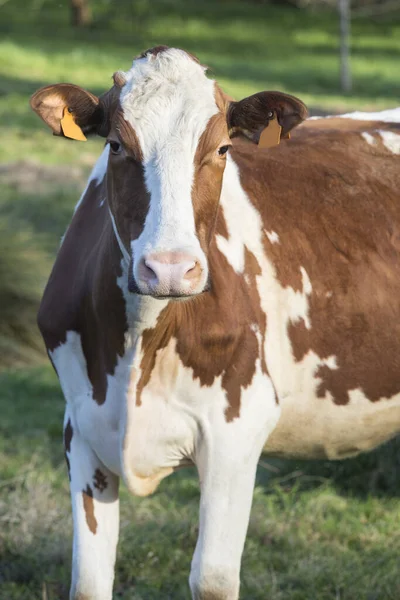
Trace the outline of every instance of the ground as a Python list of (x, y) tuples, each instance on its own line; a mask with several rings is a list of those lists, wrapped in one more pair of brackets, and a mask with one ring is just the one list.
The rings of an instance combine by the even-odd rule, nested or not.
[[(107, 0), (94, 1), (95, 26), (85, 33), (68, 28), (68, 3), (45, 0), (0, 1), (2, 13), (0, 51), (0, 185), (0, 277), (3, 277), (1, 259), (10, 248), (11, 280), (21, 285), (29, 280), (39, 298), (62, 234), (103, 140), (91, 140), (83, 144), (55, 138), (28, 109), (28, 98), (40, 85), (69, 80), (99, 94), (108, 87), (114, 70), (128, 69), (133, 56), (158, 42), (183, 47), (195, 53), (208, 65), (225, 90), (238, 98), (263, 89), (278, 89), (298, 95), (317, 111), (391, 108), (399, 102), (400, 20), (358, 21), (353, 22), (353, 56), (354, 94), (342, 97), (338, 88), (337, 23), (333, 14), (288, 10), (267, 4), (154, 0), (131, 3), (119, 2), (118, 13)], [(242, 600), (395, 600), (400, 597), (398, 570), (400, 543), (400, 442), (394, 442), (377, 451), (354, 460), (333, 463), (297, 463), (261, 460), (242, 571)], [(3, 344), (0, 313), (0, 364), (8, 367), (0, 375), (0, 600), (66, 600), (68, 592), (72, 532), (67, 474), (62, 451), (63, 400), (55, 376), (40, 350), (29, 354)], [(186, 469), (163, 482), (154, 497), (134, 499), (122, 488), (121, 540), (118, 557), (115, 598), (130, 600), (181, 600), (189, 598), (187, 579), (196, 537), (199, 494), (196, 473)], [(36, 366), (25, 366), (30, 359)]]

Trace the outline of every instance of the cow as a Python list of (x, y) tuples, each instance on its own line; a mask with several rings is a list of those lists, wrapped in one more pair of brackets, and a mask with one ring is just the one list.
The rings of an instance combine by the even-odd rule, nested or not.
[[(395, 436), (400, 429), (400, 109), (376, 115), (361, 114), (307, 120), (307, 107), (298, 99), (285, 93), (263, 91), (237, 102), (225, 95), (194, 56), (182, 50), (159, 46), (139, 55), (128, 72), (116, 71), (111, 89), (99, 98), (75, 85), (62, 83), (39, 89), (30, 100), (33, 108), (56, 135), (78, 139), (94, 133), (107, 139), (64, 237), (41, 302), (38, 323), (65, 397), (64, 447), (69, 472), (74, 526), (71, 600), (109, 600), (112, 596), (118, 529), (118, 488), (120, 478), (137, 497), (153, 493), (162, 479), (183, 466), (196, 466), (200, 483), (199, 533), (188, 580), (194, 600), (236, 600), (239, 596), (241, 558), (249, 519), (257, 464), (263, 449), (269, 456), (338, 459), (366, 451)], [(267, 131), (275, 131), (275, 143), (260, 144)]]

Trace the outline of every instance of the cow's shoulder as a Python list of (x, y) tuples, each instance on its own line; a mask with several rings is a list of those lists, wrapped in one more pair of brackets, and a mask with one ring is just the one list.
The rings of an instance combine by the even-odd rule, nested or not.
[(82, 324), (82, 311), (88, 312), (87, 301), (92, 295), (95, 274), (99, 264), (107, 236), (111, 239), (112, 229), (106, 203), (106, 155), (109, 149), (105, 149), (96, 164), (89, 178), (85, 189), (77, 204), (70, 224), (63, 238), (50, 276), (42, 298), (38, 316), (38, 323), (47, 347), (51, 351), (65, 341), (67, 330), (80, 331)]

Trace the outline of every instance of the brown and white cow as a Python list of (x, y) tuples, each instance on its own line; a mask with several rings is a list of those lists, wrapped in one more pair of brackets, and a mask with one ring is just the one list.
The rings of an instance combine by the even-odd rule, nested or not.
[(57, 84), (37, 91), (31, 105), (57, 135), (72, 135), (64, 119), (81, 132), (104, 135), (108, 141), (95, 167), (64, 238), (40, 307), (39, 325), (66, 399), (64, 442), (70, 474), (74, 529), (71, 599), (109, 600), (112, 596), (118, 528), (118, 484), (121, 477), (134, 495), (153, 493), (160, 480), (181, 466), (194, 464), (198, 468), (201, 490), (199, 533), (190, 575), (191, 596), (198, 600), (234, 600), (238, 598), (240, 562), (250, 513), (256, 466), (262, 449), (279, 456), (342, 458), (369, 449), (397, 434), (400, 422), (400, 110), (373, 115), (307, 121), (278, 146), (263, 150), (257, 145), (262, 131), (277, 117), (284, 137), (307, 116), (305, 106), (297, 99), (279, 92), (262, 92), (236, 103), (227, 98), (194, 57), (184, 51), (159, 47), (143, 53), (128, 72), (114, 74), (114, 88), (99, 98), (71, 84)]

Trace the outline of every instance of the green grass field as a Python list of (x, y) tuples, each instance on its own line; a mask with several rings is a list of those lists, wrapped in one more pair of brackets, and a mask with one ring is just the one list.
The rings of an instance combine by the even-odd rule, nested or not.
[[(259, 468), (249, 532), (243, 559), (241, 599), (246, 600), (397, 600), (400, 596), (398, 557), (400, 545), (400, 505), (399, 501), (400, 443), (392, 443), (378, 451), (355, 460), (337, 463), (269, 463), (265, 458)], [(3, 373), (0, 377), (0, 524), (0, 600), (41, 599), (44, 584), (49, 600), (67, 599), (72, 525), (70, 513), (68, 482), (61, 443), (63, 402), (56, 378), (49, 366)], [(121, 537), (118, 556), (115, 598), (127, 600), (183, 600), (189, 598), (187, 580), (196, 537), (199, 494), (196, 474), (189, 470), (176, 474), (164, 481), (155, 495), (145, 499), (134, 499), (122, 488)]]
[[(67, 2), (44, 0), (0, 0), (0, 184), (0, 366), (4, 367), (0, 377), (0, 600), (65, 600), (68, 596), (72, 528), (67, 477), (62, 448), (63, 401), (55, 375), (47, 363), (35, 330), (35, 311), (55, 253), (90, 168), (101, 148), (101, 139), (81, 144), (55, 138), (28, 109), (29, 96), (39, 87), (57, 81), (72, 81), (98, 93), (105, 90), (115, 69), (128, 69), (134, 55), (159, 42), (183, 47), (198, 55), (226, 90), (238, 98), (262, 89), (278, 89), (296, 94), (316, 110), (380, 109), (400, 105), (400, 13), (381, 22), (357, 21), (353, 27), (353, 57), (354, 93), (344, 98), (338, 87), (337, 26), (334, 14), (310, 12), (242, 2), (162, 0), (112, 3), (105, 0), (94, 1), (95, 25), (88, 31), (75, 31), (68, 26)], [(260, 465), (242, 571), (242, 600), (398, 600), (400, 596), (399, 562), (400, 544), (400, 442), (393, 442), (382, 449), (354, 460), (335, 463), (294, 463), (263, 460)], [(188, 469), (168, 478), (152, 498), (133, 499), (122, 489), (121, 539), (117, 567), (115, 598), (127, 600), (188, 600), (187, 579), (196, 538), (199, 493), (196, 474)]]

